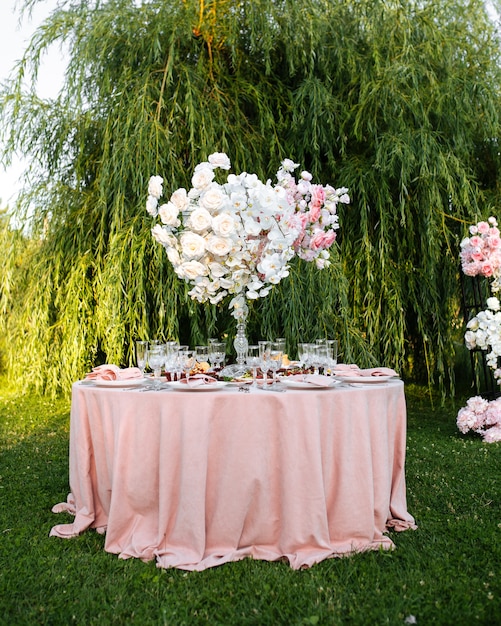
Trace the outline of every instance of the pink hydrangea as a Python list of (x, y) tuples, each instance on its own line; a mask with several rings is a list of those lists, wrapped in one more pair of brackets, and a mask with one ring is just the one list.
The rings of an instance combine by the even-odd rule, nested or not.
[(501, 441), (501, 397), (495, 400), (490, 402), (484, 399), (480, 396), (476, 396), (469, 399), (466, 406), (460, 409), (457, 416), (457, 426), (460, 432), (464, 434), (470, 431), (476, 432), (480, 434), (485, 442), (492, 443), (492, 442)]

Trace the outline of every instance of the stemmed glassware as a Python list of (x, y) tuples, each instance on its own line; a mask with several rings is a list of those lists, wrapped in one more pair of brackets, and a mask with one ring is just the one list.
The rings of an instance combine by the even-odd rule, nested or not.
[(180, 355), (182, 368), (185, 374), (187, 383), (189, 383), (190, 372), (194, 367), (196, 363), (196, 352), (189, 350), (180, 351)]
[(136, 360), (137, 366), (141, 371), (142, 375), (144, 376), (146, 365), (147, 365), (148, 349), (149, 342), (140, 340), (141, 341), (136, 341)]
[(260, 354), (258, 345), (249, 345), (247, 350), (246, 363), (248, 366), (252, 368), (253, 374), (253, 381), (251, 387), (255, 388), (258, 386), (257, 381), (257, 368), (260, 366), (261, 362)]
[(166, 358), (165, 347), (163, 344), (157, 344), (150, 347), (147, 358), (150, 366), (153, 370), (154, 374), (154, 386), (159, 388), (161, 381), (161, 370), (165, 363)]
[(338, 340), (327, 340), (328, 360), (327, 369), (328, 367), (328, 373), (332, 376), (334, 376), (334, 369), (337, 364), (338, 352)]
[(226, 344), (223, 342), (214, 342), (209, 346), (210, 354), (209, 359), (213, 369), (217, 370), (221, 369), (225, 359), (226, 355)]
[(198, 345), (199, 346), (195, 346), (195, 352), (196, 362), (199, 364), (206, 363), (208, 362), (209, 348), (208, 346)]
[(278, 370), (282, 367), (283, 353), (280, 343), (272, 342), (270, 351), (269, 356), (269, 368), (273, 374), (273, 382), (269, 389), (278, 389), (280, 386), (277, 380), (277, 374)]
[(263, 385), (267, 385), (267, 375), (270, 368), (269, 363), (271, 347), (271, 343), (267, 341), (263, 340), (258, 342), (259, 353), (260, 359), (260, 368), (263, 374)]

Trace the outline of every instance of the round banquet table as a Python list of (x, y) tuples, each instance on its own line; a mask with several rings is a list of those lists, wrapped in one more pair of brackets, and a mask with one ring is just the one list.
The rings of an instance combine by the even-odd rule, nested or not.
[(105, 550), (125, 558), (156, 559), (158, 567), (199, 570), (248, 557), (272, 561), (287, 560), (292, 568), (308, 567), (325, 559), (371, 549), (395, 547), (386, 531), (416, 528), (413, 517), (407, 512), (405, 476), (406, 410), (403, 382), (397, 380), (386, 383), (358, 386), (339, 385), (330, 389), (287, 390), (284, 394), (254, 389), (246, 394), (231, 386), (208, 392), (178, 390), (141, 392), (138, 388), (104, 388), (80, 382), (73, 384), (70, 431), (69, 470), (71, 491), (66, 502), (54, 506), (53, 512), (67, 511), (75, 515), (73, 523), (53, 526), (51, 536), (75, 537), (90, 527), (105, 533)]

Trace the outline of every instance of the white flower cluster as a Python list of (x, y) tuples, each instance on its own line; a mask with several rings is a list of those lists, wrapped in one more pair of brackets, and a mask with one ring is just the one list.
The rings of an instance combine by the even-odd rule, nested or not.
[(486, 355), (486, 361), (489, 367), (494, 370), (494, 375), (496, 379), (501, 378), (501, 370), (498, 369), (498, 359), (501, 355), (501, 306), (497, 297), (491, 297), (487, 299), (487, 305), (488, 309), (480, 312), (467, 323), (467, 330), (465, 333), (465, 339), (466, 347), (471, 350), (477, 348), (482, 350), (489, 351)]
[(152, 228), (153, 237), (164, 247), (177, 275), (194, 286), (188, 294), (199, 302), (219, 303), (228, 293), (236, 295), (230, 304), (234, 317), (245, 303), (244, 298), (253, 299), (266, 296), (272, 287), (289, 274), (288, 262), (295, 255), (293, 245), (301, 231), (301, 224), (283, 186), (279, 185), (272, 186), (270, 180), (263, 184), (255, 174), (242, 173), (238, 175), (229, 174), (224, 185), (215, 181), (215, 169), (229, 170), (231, 166), (226, 153), (213, 153), (208, 160), (197, 165), (191, 179), (192, 187), (188, 192), (183, 188), (177, 189), (166, 203), (159, 206), (162, 191), (163, 179), (159, 176), (151, 176), (148, 188), (147, 211), (154, 217), (159, 217), (160, 223)]

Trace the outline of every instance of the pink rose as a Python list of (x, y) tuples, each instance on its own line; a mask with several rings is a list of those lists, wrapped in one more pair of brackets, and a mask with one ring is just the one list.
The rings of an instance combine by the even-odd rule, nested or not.
[(481, 272), (483, 276), (488, 277), (492, 276), (494, 272), (494, 269), (490, 261), (486, 261), (481, 264)]
[(310, 244), (310, 249), (315, 250), (319, 250), (328, 248), (335, 241), (336, 235), (334, 231), (330, 231), (326, 232), (320, 231), (312, 237)]
[(477, 224), (478, 232), (481, 234), (486, 234), (488, 233), (490, 229), (490, 224), (489, 226), (488, 222), (482, 221)]
[(325, 200), (325, 192), (324, 188), (320, 185), (311, 185), (311, 194), (310, 207), (315, 208), (321, 208), (321, 207)]
[(310, 209), (308, 213), (307, 213), (310, 223), (314, 223), (318, 221), (321, 215), (321, 208), (320, 206), (316, 207), (311, 207), (311, 202), (310, 205)]
[(482, 238), (476, 235), (470, 238), (470, 245), (474, 248), (482, 248), (484, 243)]

